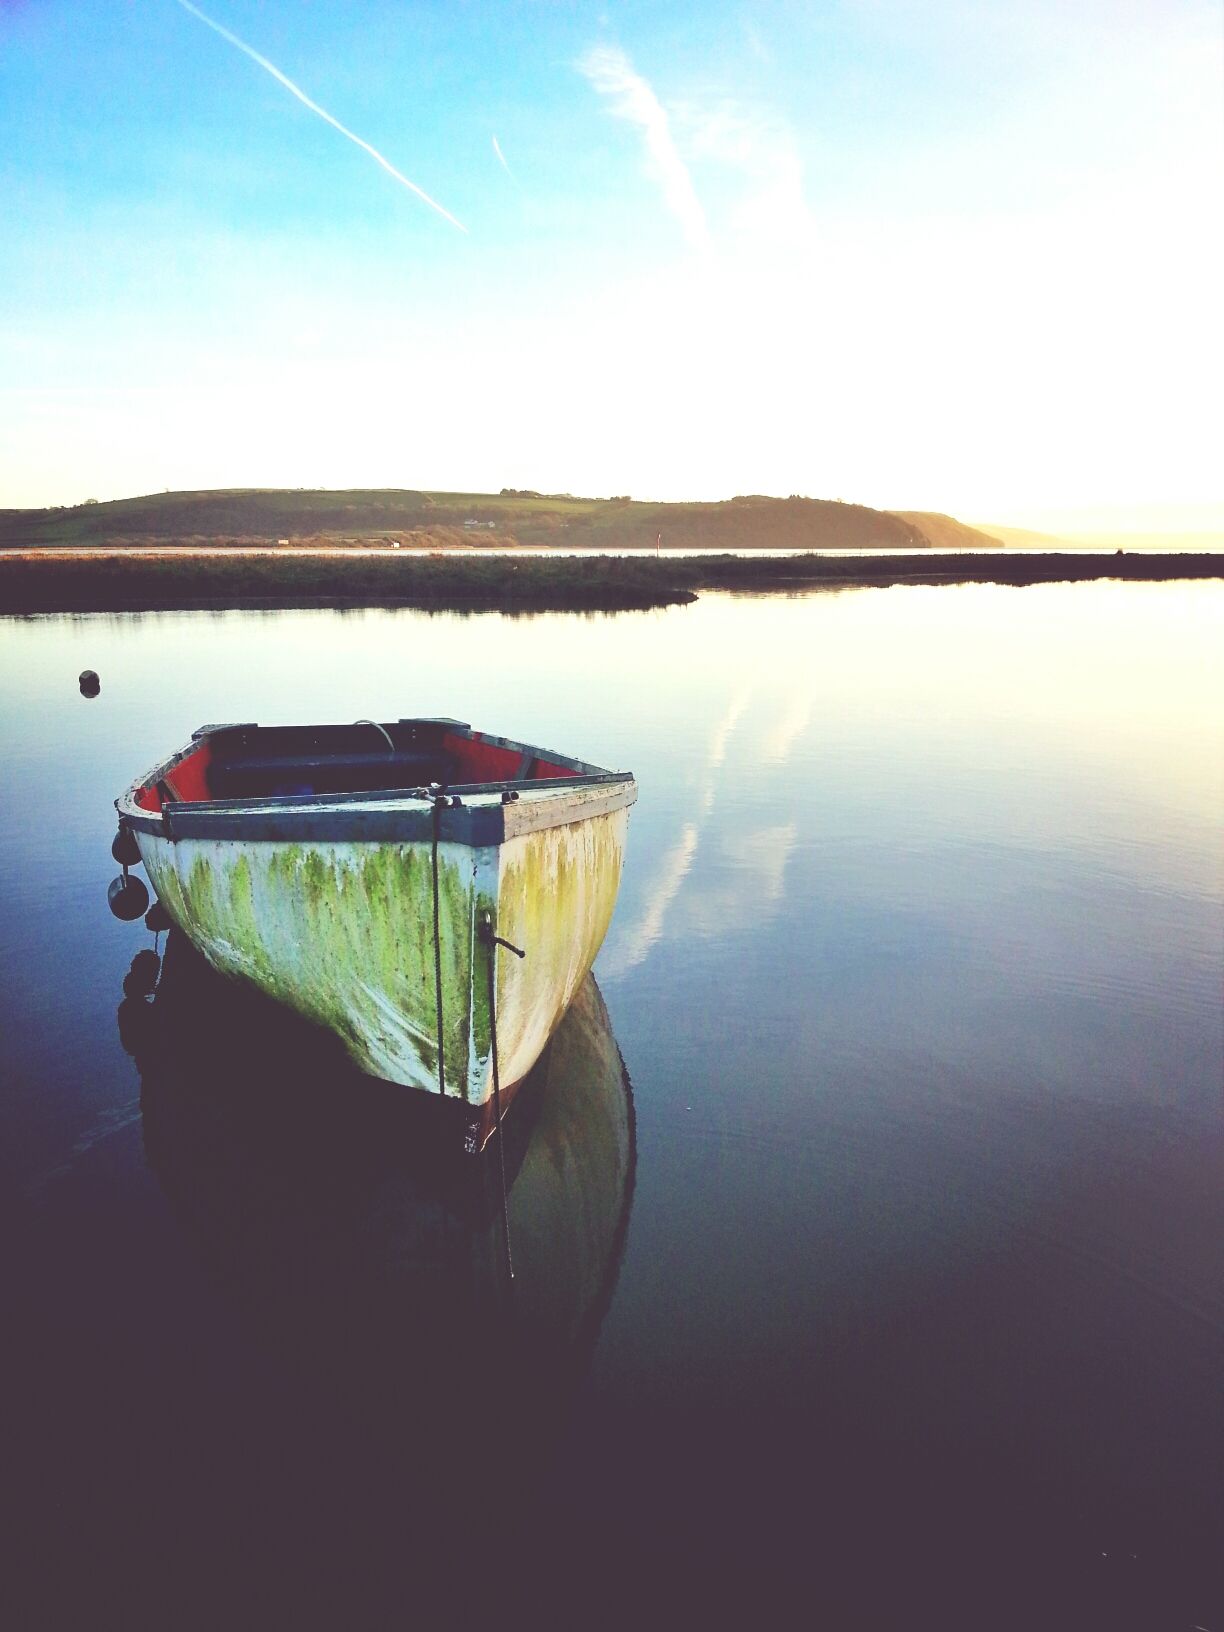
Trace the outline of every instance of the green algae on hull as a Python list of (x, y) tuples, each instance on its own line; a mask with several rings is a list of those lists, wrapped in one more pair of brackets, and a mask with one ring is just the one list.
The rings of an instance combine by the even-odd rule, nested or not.
[(528, 952), (523, 960), (504, 956), (499, 962), (497, 993), (499, 1045), (503, 1078), (511, 1080), (525, 1072), (545, 1044), (590, 968), (607, 932), (619, 888), (628, 818), (627, 808), (508, 839), (499, 850), (500, 933)]
[[(437, 1089), (437, 1011), (435, 987), (431, 852), (428, 845), (278, 844), (183, 839), (174, 844), (142, 836), (142, 850), (152, 882), (169, 913), (220, 971), (245, 978), (307, 1018), (335, 1030), (358, 1065), (371, 1074), (429, 1089)], [(473, 991), (472, 925), (477, 854), (462, 845), (442, 844), (438, 853), (438, 909), (447, 1094), (468, 1098)], [(480, 1014), (480, 1052), (488, 1056), (487, 996)]]
[[(150, 877), (168, 912), (218, 970), (250, 981), (306, 1018), (334, 1031), (360, 1069), (372, 1075), (436, 1092), (438, 1068), (431, 847), (427, 844), (282, 843), (184, 838), (173, 842), (141, 833), (139, 840)], [(438, 908), (446, 1095), (482, 1105), (491, 1093), (491, 1036), (486, 949), (478, 935), (486, 913), (495, 932), (526, 951), (525, 959), (495, 953), (500, 1080), (507, 1087), (526, 1076), (590, 969), (609, 925), (618, 891), (628, 813), (623, 809), (517, 836), (489, 849), (444, 842), (438, 846)]]

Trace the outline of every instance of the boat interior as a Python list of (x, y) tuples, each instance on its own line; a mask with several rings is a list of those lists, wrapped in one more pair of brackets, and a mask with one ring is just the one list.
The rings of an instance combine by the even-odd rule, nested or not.
[(474, 731), (460, 722), (448, 720), (402, 720), (385, 723), (363, 720), (350, 725), (266, 727), (240, 725), (211, 728), (197, 734), (197, 744), (136, 791), (136, 802), (143, 810), (158, 811), (167, 803), (394, 791), (437, 784), (449, 788), (477, 787), (484, 784), (525, 783), (598, 774), (594, 767)]

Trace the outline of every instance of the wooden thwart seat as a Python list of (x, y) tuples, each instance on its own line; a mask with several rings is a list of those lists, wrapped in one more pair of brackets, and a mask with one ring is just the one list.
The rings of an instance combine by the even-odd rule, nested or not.
[(394, 790), (453, 779), (453, 763), (450, 756), (418, 750), (325, 754), (242, 754), (214, 762), (210, 772), (210, 792), (213, 798), (272, 797), (291, 794)]

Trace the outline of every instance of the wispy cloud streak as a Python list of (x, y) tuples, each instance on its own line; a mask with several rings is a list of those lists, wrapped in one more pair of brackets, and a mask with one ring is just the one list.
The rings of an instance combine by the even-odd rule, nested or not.
[(669, 208), (678, 221), (691, 245), (704, 249), (710, 240), (707, 222), (688, 171), (672, 136), (667, 114), (650, 84), (636, 71), (623, 51), (613, 46), (595, 46), (580, 59), (577, 66), (598, 94), (608, 99), (614, 114), (640, 130), (646, 147), (649, 172), (658, 183)]
[(689, 822), (684, 825), (678, 840), (661, 864), (644, 912), (632, 929), (610, 949), (600, 963), (600, 978), (606, 981), (619, 979), (643, 962), (662, 934), (668, 913), (691, 867), (698, 848), (700, 831), (696, 823)]
[(509, 175), (513, 178), (513, 174), (501, 148), (496, 134), (492, 135), (492, 148), (498, 160), (505, 171)]
[(397, 169), (374, 147), (345, 126), (308, 96), (276, 66), (230, 31), (207, 15), (188, 0), (176, 0), (179, 5), (264, 69), (310, 110), (373, 158), (387, 173), (455, 227), (466, 233), (468, 229), (439, 203)]
[(682, 134), (688, 152), (739, 173), (746, 185), (730, 218), (740, 235), (769, 255), (781, 248), (816, 248), (815, 224), (804, 194), (803, 168), (792, 132), (775, 118), (748, 110), (729, 100), (701, 102), (686, 101), (673, 106), (672, 122)]
[(603, 955), (600, 965), (601, 978), (611, 980), (620, 978), (642, 962), (662, 935), (667, 916), (693, 864), (705, 825), (712, 811), (718, 774), (725, 760), (729, 740), (750, 698), (750, 690), (742, 689), (732, 699), (725, 714), (714, 730), (703, 773), (703, 786), (698, 820), (685, 823), (677, 842), (665, 857), (641, 918)]

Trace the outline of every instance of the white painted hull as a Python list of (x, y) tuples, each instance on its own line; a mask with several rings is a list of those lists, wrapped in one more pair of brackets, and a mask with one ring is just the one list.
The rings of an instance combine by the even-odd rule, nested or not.
[[(591, 814), (551, 827), (524, 815), (521, 832), (512, 831), (518, 806), (511, 806), (504, 839), (490, 846), (439, 842), (438, 945), (442, 969), (441, 1068), (436, 994), (432, 844), (422, 842), (174, 836), (137, 829), (136, 837), (149, 879), (170, 916), (216, 969), (252, 984), (339, 1035), (354, 1062), (368, 1074), (461, 1101), (477, 1114), (487, 1108), (493, 1089), (487, 986), (488, 957), (496, 956), (496, 1013), (499, 1077), (506, 1092), (529, 1072), (590, 969), (609, 926), (619, 884), (628, 818), (627, 806), (609, 810), (593, 797)], [(496, 933), (525, 952), (523, 960), (485, 946), (477, 933), (486, 912)]]

